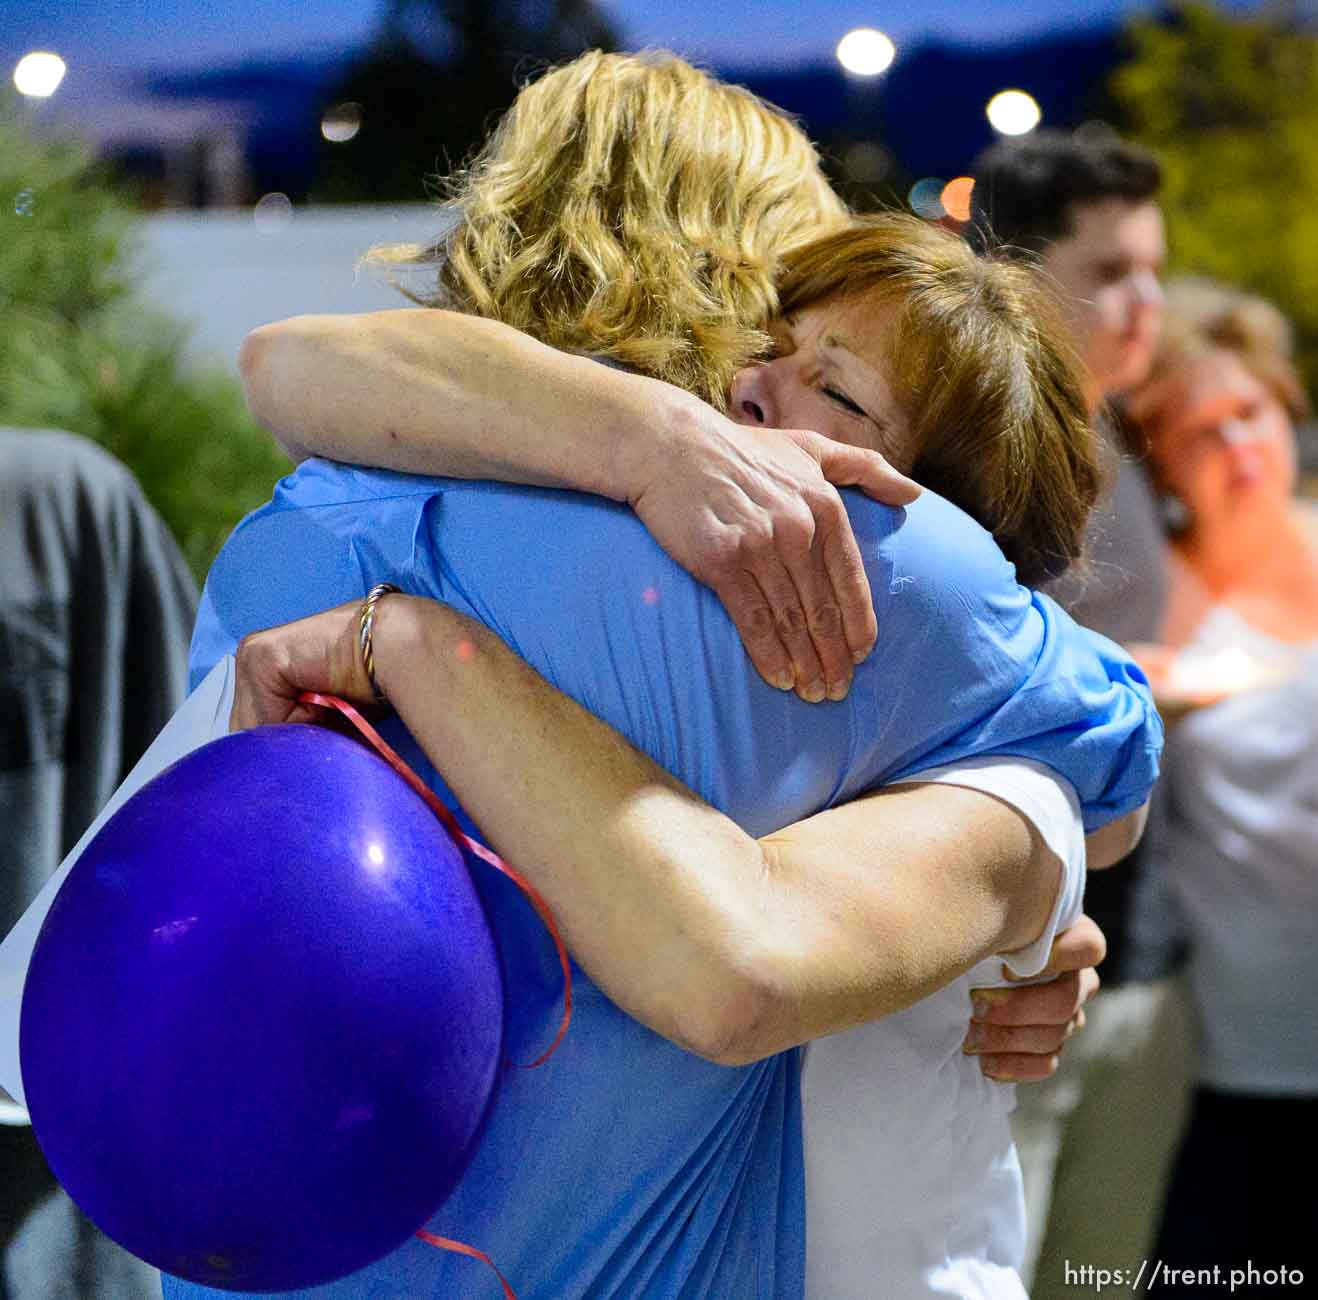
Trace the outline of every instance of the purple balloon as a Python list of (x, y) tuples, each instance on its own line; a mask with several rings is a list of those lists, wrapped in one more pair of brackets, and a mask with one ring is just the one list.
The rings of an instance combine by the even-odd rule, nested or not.
[(500, 1066), (504, 994), (495, 946), (461, 854), (429, 808), (380, 758), (340, 735), (308, 725), (283, 725), (230, 735), (179, 760), (128, 801), (95, 837), (63, 885), (39, 935), (24, 989), (20, 1035), (21, 1069), (35, 1133), (58, 1179), (93, 1221), (128, 1250), (168, 1273), (225, 1289), (264, 1291), (313, 1286), (353, 1272), (402, 1244), (439, 1209), (474, 1149)]

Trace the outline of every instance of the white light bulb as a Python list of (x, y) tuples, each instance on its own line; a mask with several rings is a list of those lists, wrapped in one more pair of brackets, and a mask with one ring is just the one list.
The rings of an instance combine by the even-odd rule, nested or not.
[(35, 51), (24, 56), (14, 68), (13, 81), (19, 92), (25, 96), (36, 98), (47, 98), (54, 94), (65, 76), (66, 66), (63, 60), (56, 54), (44, 51)]
[(896, 51), (892, 40), (881, 32), (870, 28), (858, 28), (847, 33), (841, 40), (836, 48), (836, 56), (845, 70), (857, 76), (870, 77), (883, 73), (893, 62)]
[(1041, 108), (1031, 95), (1019, 90), (1005, 90), (993, 96), (986, 108), (986, 113), (992, 127), (1001, 134), (1014, 136), (1026, 134), (1037, 127), (1042, 117)]

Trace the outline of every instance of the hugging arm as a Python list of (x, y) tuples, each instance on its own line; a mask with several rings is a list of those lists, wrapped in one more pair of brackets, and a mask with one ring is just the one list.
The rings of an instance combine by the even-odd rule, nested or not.
[(251, 410), (296, 461), (310, 454), (404, 471), (575, 489), (628, 503), (674, 559), (720, 596), (764, 680), (812, 699), (846, 694), (853, 661), (869, 653), (875, 638), (874, 611), (857, 546), (835, 485), (854, 485), (888, 505), (907, 505), (920, 490), (875, 452), (835, 442), (812, 432), (741, 428), (697, 398), (669, 384), (558, 351), (498, 322), (427, 308), (344, 316), (303, 316), (261, 327), (246, 339), (238, 361)]
[[(1062, 867), (1021, 813), (978, 791), (931, 784), (892, 787), (755, 840), (533, 671), (486, 628), (434, 601), (390, 595), (379, 606), (374, 636), (378, 682), (427, 754), (442, 757), (444, 778), (499, 851), (528, 872), (555, 911), (576, 959), (620, 1006), (667, 1038), (720, 1063), (739, 1064), (904, 1008), (963, 973), (988, 954), (1021, 948), (1044, 930), (1058, 889)], [(365, 703), (373, 698), (357, 657), (355, 604), (247, 638), (240, 650), (235, 727), (301, 718), (300, 690), (331, 691)]]

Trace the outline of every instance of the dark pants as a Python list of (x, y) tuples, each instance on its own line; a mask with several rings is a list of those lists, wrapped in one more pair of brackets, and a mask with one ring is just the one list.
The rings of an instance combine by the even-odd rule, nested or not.
[(1189, 1124), (1175, 1166), (1150, 1267), (1199, 1270), (1194, 1277), (1167, 1282), (1163, 1276), (1154, 1280), (1154, 1293), (1169, 1298), (1223, 1295), (1272, 1299), (1318, 1295), (1318, 1097), (1274, 1097), (1224, 1093), (1202, 1088), (1195, 1092)]
[(25, 1126), (0, 1126), (0, 1300), (20, 1300), (10, 1294), (6, 1282), (3, 1262), (6, 1249), (21, 1223), (38, 1202), (54, 1190), (55, 1184), (30, 1128)]
[(160, 1292), (156, 1272), (105, 1238), (56, 1185), (29, 1128), (0, 1126), (0, 1300), (158, 1300)]

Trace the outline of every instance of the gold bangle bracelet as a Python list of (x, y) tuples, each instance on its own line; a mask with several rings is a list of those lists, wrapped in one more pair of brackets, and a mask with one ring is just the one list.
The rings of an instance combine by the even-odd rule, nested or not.
[(372, 638), (377, 606), (382, 597), (388, 594), (401, 594), (399, 586), (389, 583), (378, 583), (370, 589), (362, 605), (358, 620), (359, 647), (362, 665), (377, 702), (383, 704), (388, 703), (376, 680)]

